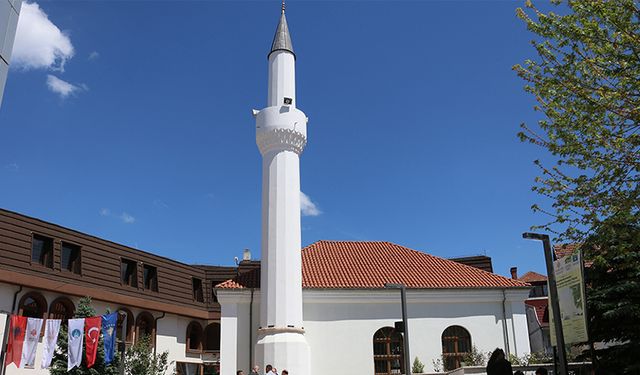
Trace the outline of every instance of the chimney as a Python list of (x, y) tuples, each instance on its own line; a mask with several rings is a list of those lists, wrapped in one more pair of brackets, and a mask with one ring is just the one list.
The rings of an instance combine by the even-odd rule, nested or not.
[(251, 259), (251, 251), (248, 249), (244, 249), (243, 254), (243, 261), (250, 261)]
[(510, 268), (511, 278), (514, 279), (518, 279), (517, 268), (518, 267), (512, 267)]

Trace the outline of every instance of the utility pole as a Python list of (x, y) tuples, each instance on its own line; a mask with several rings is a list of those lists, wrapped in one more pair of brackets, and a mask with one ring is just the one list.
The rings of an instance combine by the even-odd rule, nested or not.
[(404, 347), (405, 375), (411, 375), (411, 361), (409, 347), (409, 333), (407, 312), (406, 299), (406, 289), (404, 284), (390, 284), (388, 283), (383, 286), (387, 289), (399, 289), (401, 293), (401, 297), (402, 317), (404, 329), (403, 335)]

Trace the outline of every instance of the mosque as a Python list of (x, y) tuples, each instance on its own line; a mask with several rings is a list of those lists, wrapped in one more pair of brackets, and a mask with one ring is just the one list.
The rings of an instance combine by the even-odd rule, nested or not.
[[(237, 267), (190, 265), (131, 248), (20, 214), (0, 209), (0, 333), (6, 332), (6, 316), (11, 313), (33, 317), (69, 319), (73, 314), (80, 296), (92, 296), (97, 312), (120, 310), (128, 318), (119, 320), (119, 340), (130, 344), (149, 334), (156, 352), (168, 351), (178, 374), (235, 374), (240, 368), (247, 374), (255, 364), (263, 369), (268, 363), (293, 375), (407, 374), (407, 364), (417, 357), (429, 372), (460, 367), (470, 351), (487, 352), (499, 347), (519, 357), (530, 351), (525, 302), (531, 288), (528, 283), (492, 273), (491, 264), (478, 265), (467, 259), (447, 260), (389, 242), (319, 241), (302, 249), (300, 217), (300, 157), (307, 142), (307, 116), (299, 109), (296, 97), (296, 59), (283, 5), (277, 29), (268, 55), (269, 75), (266, 108), (252, 111), (256, 121), (256, 142), (262, 156), (262, 224), (261, 261), (253, 261), (249, 254)], [(0, 375), (47, 374), (47, 369), (18, 369), (10, 365)], [(403, 317), (400, 286), (406, 290), (407, 325), (400, 324)]]

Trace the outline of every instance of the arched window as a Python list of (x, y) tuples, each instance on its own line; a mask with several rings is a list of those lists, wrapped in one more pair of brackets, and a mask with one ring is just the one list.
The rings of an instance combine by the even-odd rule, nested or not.
[(404, 358), (403, 338), (401, 334), (397, 332), (391, 327), (383, 327), (374, 333), (373, 341), (374, 363), (375, 375), (398, 374), (404, 373)]
[(220, 323), (215, 322), (209, 324), (205, 329), (204, 335), (205, 339), (204, 350), (207, 351), (220, 351)]
[(193, 320), (187, 327), (186, 336), (186, 350), (189, 352), (196, 352), (200, 353), (203, 349), (203, 330), (201, 324)]
[(461, 367), (461, 363), (464, 355), (471, 352), (471, 338), (469, 332), (464, 328), (460, 326), (451, 326), (444, 330), (442, 337), (442, 342), (444, 366), (445, 370), (452, 370)]
[(119, 312), (124, 312), (127, 318), (126, 335), (124, 339), (125, 343), (133, 343), (133, 326), (135, 322), (134, 317), (131, 311), (125, 308), (120, 308), (118, 311), (117, 329), (116, 336), (119, 341), (123, 341), (122, 332), (124, 321), (124, 315)]
[(139, 314), (136, 320), (136, 336), (135, 338), (137, 343), (141, 338), (146, 336), (150, 337), (150, 342), (152, 346), (155, 341), (155, 327), (154, 325), (155, 321), (153, 317), (150, 313), (145, 311)]
[(75, 307), (72, 301), (65, 297), (59, 297), (50, 304), (48, 319), (62, 319), (64, 325), (66, 322), (66, 320), (73, 318), (75, 311)]
[(18, 315), (29, 317), (38, 318), (46, 318), (47, 308), (47, 304), (46, 300), (40, 293), (34, 292), (29, 292), (23, 296), (20, 300), (19, 304)]

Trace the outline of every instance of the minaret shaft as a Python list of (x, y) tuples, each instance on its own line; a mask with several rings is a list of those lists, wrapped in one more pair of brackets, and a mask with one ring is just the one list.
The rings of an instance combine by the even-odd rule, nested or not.
[(256, 120), (256, 141), (263, 158), (262, 179), (262, 224), (260, 302), (260, 327), (258, 331), (256, 347), (256, 359), (261, 366), (271, 364), (295, 374), (311, 375), (309, 348), (304, 335), (303, 320), (300, 195), (300, 156), (306, 144), (307, 116), (296, 107), (295, 57), (283, 10), (269, 56), (269, 75), (267, 107), (254, 113)]

